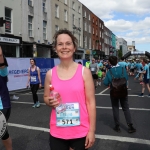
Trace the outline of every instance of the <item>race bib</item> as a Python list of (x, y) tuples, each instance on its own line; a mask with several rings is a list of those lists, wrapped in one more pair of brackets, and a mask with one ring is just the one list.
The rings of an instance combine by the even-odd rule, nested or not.
[(91, 68), (91, 71), (95, 71), (96, 69), (95, 68)]
[(57, 110), (57, 106), (56, 109), (56, 122), (57, 120), (56, 125), (60, 127), (76, 126), (80, 125), (80, 114), (79, 103), (65, 103), (67, 104), (62, 104), (66, 106), (65, 107), (64, 111), (61, 111)]
[(31, 76), (31, 82), (36, 82), (36, 76)]

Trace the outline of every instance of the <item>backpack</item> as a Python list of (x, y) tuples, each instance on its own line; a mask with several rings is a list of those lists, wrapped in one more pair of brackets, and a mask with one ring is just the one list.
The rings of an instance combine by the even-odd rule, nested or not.
[(111, 69), (110, 68), (110, 73), (112, 77), (112, 80), (110, 92), (110, 96), (114, 98), (125, 98), (127, 95), (128, 94), (127, 89), (127, 85), (126, 84), (127, 82), (125, 77), (123, 77), (124, 71), (123, 70), (124, 70), (122, 66), (122, 73), (122, 74), (120, 78), (115, 78), (112, 73)]

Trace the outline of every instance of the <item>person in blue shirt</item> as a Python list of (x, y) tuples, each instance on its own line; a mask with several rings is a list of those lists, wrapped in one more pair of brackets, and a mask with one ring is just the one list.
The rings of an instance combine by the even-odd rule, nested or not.
[(100, 68), (103, 68), (103, 64), (99, 59), (97, 60), (98, 68), (102, 69)]
[[(2, 49), (0, 45), (0, 110), (4, 115), (6, 119), (7, 122), (10, 116), (11, 110), (11, 105), (9, 93), (7, 86), (7, 82), (8, 70), (7, 71), (8, 64), (6, 59), (3, 55)], [(6, 150), (12, 150), (12, 141), (9, 135), (8, 130), (7, 128), (6, 131), (4, 135), (3, 135), (1, 139), (2, 139), (3, 145), (5, 146)]]
[[(114, 129), (116, 132), (120, 132), (121, 131), (120, 129), (119, 112), (119, 100), (121, 105), (121, 106), (124, 113), (125, 117), (128, 127), (128, 132), (131, 133), (136, 132), (136, 130), (133, 126), (130, 112), (129, 107), (128, 100), (128, 96), (127, 96), (124, 98), (115, 98), (110, 95), (111, 102), (112, 106), (113, 114), (115, 125)], [(103, 83), (105, 84), (103, 85), (109, 86), (107, 85), (111, 85), (110, 87), (110, 91), (111, 91), (112, 85), (112, 75), (111, 76), (110, 71), (111, 69), (112, 74), (113, 74), (114, 78), (118, 78), (122, 77), (122, 68), (123, 70), (123, 77), (125, 77), (127, 81), (128, 80), (128, 76), (125, 68), (118, 65), (117, 62), (117, 57), (115, 56), (110, 56), (109, 59), (109, 61), (112, 66), (113, 67), (109, 70), (108, 71), (106, 74), (106, 76)]]
[(133, 60), (130, 65), (130, 75), (133, 76), (134, 76), (134, 74), (135, 64)]
[(123, 57), (122, 57), (120, 62), (117, 63), (122, 67), (123, 67), (127, 70), (128, 70), (128, 66), (126, 62), (125, 62)]
[(150, 88), (149, 83), (150, 75), (149, 71), (150, 73), (149, 68), (150, 67), (146, 64), (148, 63), (146, 59), (144, 58), (143, 57), (142, 62), (143, 67), (144, 67), (142, 72), (140, 73), (143, 74), (143, 80), (142, 89), (142, 93), (138, 95), (140, 96), (138, 97), (144, 97), (144, 94), (143, 96), (145, 89), (145, 87), (146, 85), (149, 92), (148, 97), (150, 97)]
[(32, 107), (35, 108), (36, 106), (36, 108), (40, 107), (40, 102), (39, 102), (37, 93), (38, 89), (42, 87), (41, 80), (40, 71), (39, 67), (36, 66), (36, 62), (35, 59), (31, 58), (30, 61), (31, 66), (28, 70), (28, 77), (27, 86), (28, 88), (30, 83), (30, 86), (33, 98), (34, 104)]

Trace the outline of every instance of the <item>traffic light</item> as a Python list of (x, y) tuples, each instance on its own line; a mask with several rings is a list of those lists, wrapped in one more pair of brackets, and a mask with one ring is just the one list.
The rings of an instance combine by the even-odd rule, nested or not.
[(0, 27), (3, 27), (3, 25), (5, 22), (5, 20), (3, 20), (3, 17), (0, 17)]

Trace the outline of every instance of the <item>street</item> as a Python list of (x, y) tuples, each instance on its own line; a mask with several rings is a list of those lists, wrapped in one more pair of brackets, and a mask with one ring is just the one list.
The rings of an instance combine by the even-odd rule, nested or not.
[[(94, 146), (89, 150), (150, 150), (150, 98), (145, 96), (149, 94), (146, 88), (145, 95), (143, 98), (136, 96), (141, 93), (141, 86), (138, 81), (134, 81), (133, 77), (129, 77), (129, 104), (132, 118), (134, 127), (137, 129), (137, 132), (130, 134), (128, 130), (124, 115), (122, 110), (120, 108), (120, 123), (121, 133), (118, 133), (113, 130), (114, 124), (112, 111), (110, 99), (109, 94), (109, 88), (103, 85), (98, 87), (95, 94), (96, 100), (97, 111), (96, 136), (96, 140)], [(43, 101), (43, 89), (38, 91), (39, 99), (41, 103), (41, 108), (32, 108), (33, 103), (32, 98), (31, 92), (29, 90), (23, 91), (16, 91), (14, 94), (20, 97), (18, 100), (12, 100), (12, 109), (10, 118), (8, 124), (8, 128), (13, 144), (13, 150), (49, 150), (49, 121), (51, 108), (47, 107)], [(5, 150), (1, 142), (0, 146), (0, 150)]]

